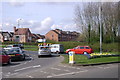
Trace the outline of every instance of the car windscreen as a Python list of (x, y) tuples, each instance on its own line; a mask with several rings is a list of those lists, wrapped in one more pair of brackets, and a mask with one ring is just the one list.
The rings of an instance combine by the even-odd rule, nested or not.
[(84, 47), (79, 47), (79, 49), (84, 49)]
[(50, 48), (48, 47), (40, 47), (41, 50), (48, 50)]
[(13, 47), (18, 47), (18, 45), (13, 45)]
[(7, 48), (13, 47), (11, 46), (7, 46)]
[(6, 53), (2, 51), (0, 51), (0, 55), (6, 55)]
[(91, 49), (89, 47), (85, 47), (85, 49)]
[(6, 53), (9, 54), (15, 53), (19, 53), (21, 52), (17, 49), (14, 49), (10, 50)]

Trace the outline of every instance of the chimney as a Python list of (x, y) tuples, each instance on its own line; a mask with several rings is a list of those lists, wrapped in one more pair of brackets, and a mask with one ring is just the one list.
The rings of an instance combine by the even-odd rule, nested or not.
[(14, 33), (16, 31), (16, 27), (14, 25)]

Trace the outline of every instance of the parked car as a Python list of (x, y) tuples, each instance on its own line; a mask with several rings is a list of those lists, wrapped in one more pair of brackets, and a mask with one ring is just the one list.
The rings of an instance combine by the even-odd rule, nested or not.
[(0, 51), (0, 64), (4, 64), (5, 63), (10, 64), (11, 62), (11, 57), (4, 52), (5, 51)]
[(78, 46), (72, 49), (67, 49), (66, 52), (67, 53), (71, 51), (74, 51), (76, 55), (77, 54), (89, 54), (93, 53), (93, 49), (89, 46)]
[(24, 45), (22, 44), (13, 44), (14, 47), (21, 47), (19, 48), (24, 49)]
[(8, 45), (4, 48), (2, 48), (6, 51), (7, 51), (14, 47), (13, 45)]
[(8, 51), (9, 50), (14, 47), (20, 47), (21, 49), (25, 49), (24, 48), (23, 44), (12, 44), (14, 45), (9, 45), (4, 48), (4, 50)]
[(13, 48), (7, 51), (6, 53), (11, 56), (11, 60), (24, 60), (25, 59), (25, 55), (23, 51), (18, 47), (13, 47)]
[(44, 55), (51, 55), (51, 51), (49, 46), (39, 46), (38, 54), (38, 58), (39, 58)]
[(63, 53), (64, 52), (64, 48), (62, 44), (54, 44), (50, 45), (51, 48), (50, 49), (52, 53)]

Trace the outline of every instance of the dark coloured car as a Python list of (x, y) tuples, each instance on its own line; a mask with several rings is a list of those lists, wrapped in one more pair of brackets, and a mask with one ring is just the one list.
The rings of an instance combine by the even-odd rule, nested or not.
[(11, 56), (11, 60), (25, 60), (25, 55), (23, 51), (18, 47), (15, 47), (13, 48), (8, 51), (7, 50), (7, 54)]
[(6, 64), (4, 63), (10, 64), (11, 62), (11, 57), (4, 52), (5, 51), (0, 51), (0, 64)]
[(19, 48), (24, 49), (24, 45), (22, 44), (13, 44), (13, 47), (21, 47)]

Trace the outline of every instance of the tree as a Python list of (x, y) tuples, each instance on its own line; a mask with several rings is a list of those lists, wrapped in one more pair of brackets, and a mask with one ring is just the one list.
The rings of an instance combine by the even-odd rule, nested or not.
[[(94, 39), (94, 41), (98, 41), (100, 33), (100, 28), (99, 13), (99, 6), (101, 6), (102, 10), (101, 14), (102, 28), (102, 33), (103, 41), (108, 43), (109, 42), (115, 42), (117, 40), (118, 26), (118, 22), (120, 18), (118, 17), (119, 9), (118, 11), (119, 5), (117, 4), (120, 4), (120, 3), (113, 2), (109, 3), (111, 2), (98, 3), (100, 2), (90, 2), (86, 3), (83, 3), (84, 6), (80, 7), (80, 5), (77, 5), (75, 8), (75, 22), (82, 35), (82, 38), (84, 35), (84, 39), (90, 43), (92, 40), (93, 42), (93, 39), (91, 38), (95, 38)], [(95, 37), (91, 37), (94, 36), (95, 36)]]

